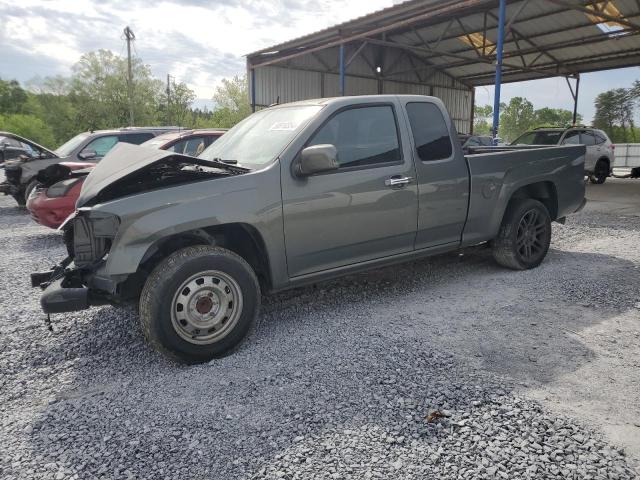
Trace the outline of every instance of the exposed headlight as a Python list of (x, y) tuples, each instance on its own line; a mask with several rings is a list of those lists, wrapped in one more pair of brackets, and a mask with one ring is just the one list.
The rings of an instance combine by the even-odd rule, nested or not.
[(81, 267), (89, 265), (104, 258), (111, 246), (112, 239), (115, 237), (120, 221), (117, 216), (100, 212), (86, 211), (82, 211), (73, 221), (74, 239), (73, 243), (74, 261), (76, 265)]
[(52, 198), (57, 198), (65, 196), (76, 184), (82, 180), (82, 178), (70, 178), (58, 182), (54, 184), (47, 189), (47, 197)]

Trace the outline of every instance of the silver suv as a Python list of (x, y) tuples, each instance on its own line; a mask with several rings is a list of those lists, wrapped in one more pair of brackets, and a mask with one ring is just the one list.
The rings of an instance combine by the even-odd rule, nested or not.
[(611, 172), (614, 162), (614, 151), (615, 147), (605, 132), (591, 127), (578, 126), (569, 128), (540, 128), (524, 133), (510, 145), (562, 145), (581, 144), (586, 146), (585, 172), (593, 184), (603, 184)]

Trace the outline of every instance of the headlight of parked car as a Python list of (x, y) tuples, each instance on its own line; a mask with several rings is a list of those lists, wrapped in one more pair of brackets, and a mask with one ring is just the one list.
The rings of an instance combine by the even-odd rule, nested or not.
[(69, 191), (74, 186), (82, 180), (82, 178), (70, 178), (58, 182), (47, 188), (47, 197), (52, 198), (57, 198), (65, 196)]

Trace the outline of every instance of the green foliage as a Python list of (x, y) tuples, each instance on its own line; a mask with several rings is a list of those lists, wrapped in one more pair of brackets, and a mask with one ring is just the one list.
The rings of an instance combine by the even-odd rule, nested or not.
[[(536, 118), (534, 127), (572, 126), (573, 120), (573, 112), (565, 109), (550, 108), (544, 108), (536, 110), (535, 113)], [(583, 118), (579, 113), (576, 120), (576, 124), (582, 124)]]
[(166, 113), (166, 125), (177, 125), (192, 126), (194, 119), (192, 113), (191, 106), (196, 97), (194, 92), (183, 82), (177, 83), (173, 80), (169, 85), (169, 95), (167, 96), (168, 106), (166, 102), (162, 106)]
[(535, 122), (535, 111), (532, 103), (526, 99), (521, 97), (513, 97), (510, 101), (508, 105), (501, 106), (501, 110), (499, 130), (500, 137), (507, 141), (510, 141), (516, 138), (522, 133), (531, 128)]
[[(563, 109), (545, 108), (534, 110), (533, 104), (526, 99), (521, 97), (515, 97), (510, 100), (509, 105), (501, 104), (501, 110), (499, 132), (500, 136), (507, 142), (513, 141), (523, 133), (529, 130), (540, 127), (565, 126), (567, 127), (572, 125), (573, 117), (573, 112)], [(578, 114), (577, 119), (578, 124), (582, 123), (582, 116)]]
[(222, 79), (222, 85), (217, 87), (214, 96), (217, 108), (213, 113), (212, 121), (215, 127), (230, 128), (251, 114), (251, 108), (249, 102), (248, 86), (246, 76), (235, 76), (232, 80)]
[(627, 89), (621, 88), (610, 90), (602, 93), (597, 96), (595, 102), (596, 112), (594, 118), (594, 126), (602, 129), (607, 132), (612, 141), (622, 143), (635, 142), (640, 138), (634, 123), (634, 117), (640, 97), (640, 81), (636, 81), (632, 87)]
[[(70, 98), (76, 106), (79, 122), (87, 129), (100, 129), (126, 126), (130, 124), (127, 72), (127, 60), (108, 50), (100, 50), (83, 55), (73, 69), (74, 73), (71, 81)], [(143, 64), (140, 59), (134, 58), (132, 62), (133, 92), (133, 116), (136, 125), (152, 125), (158, 122), (159, 106), (164, 99), (163, 82), (152, 77), (149, 66)]]
[(491, 135), (493, 109), (491, 105), (485, 105), (483, 106), (475, 106), (474, 113), (474, 126), (473, 130), (474, 134), (479, 135)]
[(26, 91), (15, 80), (7, 81), (0, 79), (0, 113), (9, 113), (7, 114), (23, 113), (23, 109), (28, 99)]
[(41, 119), (33, 115), (19, 114), (0, 114), (0, 130), (11, 132), (36, 142), (51, 149), (55, 148), (56, 142), (52, 131), (46, 123)]

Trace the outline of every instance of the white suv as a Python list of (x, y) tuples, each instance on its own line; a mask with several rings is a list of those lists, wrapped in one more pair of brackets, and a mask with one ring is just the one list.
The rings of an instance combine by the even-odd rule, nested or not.
[(512, 145), (552, 145), (581, 144), (586, 145), (585, 172), (593, 184), (602, 184), (610, 174), (614, 161), (614, 146), (605, 132), (601, 130), (589, 127), (551, 128), (545, 127), (526, 132), (513, 142)]

